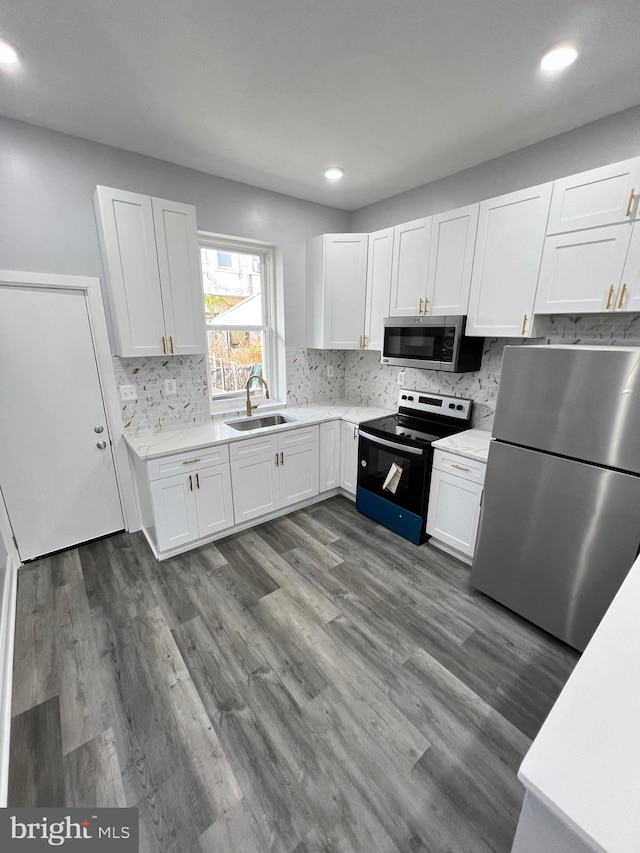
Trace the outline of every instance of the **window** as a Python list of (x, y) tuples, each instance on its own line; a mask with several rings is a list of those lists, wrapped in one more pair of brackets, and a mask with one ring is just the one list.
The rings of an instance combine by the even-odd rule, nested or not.
[[(208, 375), (213, 408), (222, 407), (230, 408), (236, 400), (241, 408), (246, 392), (246, 382), (252, 374), (262, 375), (269, 384), (270, 396), (277, 399), (278, 383), (275, 318), (274, 248), (263, 244), (200, 234), (200, 255), (202, 272), (209, 366)], [(258, 401), (265, 398), (262, 384), (254, 380), (252, 384), (252, 398)]]

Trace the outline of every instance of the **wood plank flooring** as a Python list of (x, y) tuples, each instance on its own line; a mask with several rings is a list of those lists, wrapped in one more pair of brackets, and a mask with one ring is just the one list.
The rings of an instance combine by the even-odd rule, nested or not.
[(121, 534), (30, 564), (19, 572), (9, 803), (16, 806), (138, 806), (142, 852), (149, 853), (312, 853), (316, 851), (470, 853), (510, 850), (523, 794), (515, 771), (576, 661), (578, 654), (468, 587), (469, 568), (428, 545), (418, 548), (357, 513), (351, 502), (336, 498), (158, 564), (141, 534)]

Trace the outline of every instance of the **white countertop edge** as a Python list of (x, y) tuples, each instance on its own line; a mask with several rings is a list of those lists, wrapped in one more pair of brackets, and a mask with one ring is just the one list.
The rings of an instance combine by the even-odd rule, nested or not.
[[(130, 448), (140, 460), (145, 461), (181, 452), (189, 452), (218, 444), (234, 442), (257, 437), (274, 432), (279, 432), (333, 420), (341, 420), (357, 424), (369, 420), (391, 414), (395, 410), (374, 406), (367, 406), (347, 401), (339, 401), (335, 403), (311, 404), (305, 406), (269, 408), (268, 414), (281, 414), (292, 418), (290, 423), (261, 428), (249, 431), (237, 431), (228, 425), (229, 421), (243, 419), (237, 415), (225, 419), (217, 418), (198, 424), (188, 424), (140, 432), (130, 436), (124, 435), (125, 440)], [(266, 412), (267, 406), (259, 408), (254, 417), (259, 418), (261, 409)]]
[(490, 431), (479, 428), (473, 428), (450, 436), (439, 439), (432, 443), (432, 447), (450, 452), (450, 453), (474, 460), (486, 463), (488, 455), (491, 439), (491, 435)]

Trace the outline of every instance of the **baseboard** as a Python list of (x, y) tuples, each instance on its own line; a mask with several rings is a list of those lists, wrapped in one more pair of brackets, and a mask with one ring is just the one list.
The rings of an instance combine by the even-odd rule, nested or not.
[(8, 793), (11, 720), (12, 682), (17, 592), (17, 575), (19, 564), (9, 555), (7, 563), (4, 583), (1, 596), (0, 625), (0, 809), (7, 806)]
[(431, 537), (428, 541), (430, 545), (456, 558), (460, 561), (470, 566), (472, 566), (473, 558), (459, 551), (453, 547)]

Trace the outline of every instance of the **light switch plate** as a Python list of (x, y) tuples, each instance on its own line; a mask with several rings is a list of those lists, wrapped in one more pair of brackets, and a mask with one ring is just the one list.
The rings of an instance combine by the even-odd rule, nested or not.
[(137, 392), (136, 387), (133, 383), (129, 385), (123, 385), (119, 386), (119, 392), (121, 401), (125, 402), (132, 401), (137, 401)]
[(405, 381), (405, 371), (406, 370), (402, 369), (398, 372), (397, 379), (397, 385), (401, 386), (404, 385)]
[(168, 396), (173, 396), (177, 394), (177, 389), (176, 378), (172, 379), (165, 379), (165, 394)]
[(333, 378), (334, 374), (334, 370), (333, 365), (328, 365), (326, 370), (327, 374), (327, 378)]

